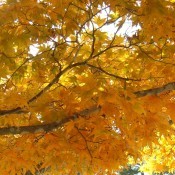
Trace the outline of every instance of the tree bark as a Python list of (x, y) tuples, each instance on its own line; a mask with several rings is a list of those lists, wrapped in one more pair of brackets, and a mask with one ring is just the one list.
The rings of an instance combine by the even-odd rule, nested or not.
[(6, 127), (0, 128), (0, 135), (7, 135), (24, 134), (35, 133), (44, 132), (48, 132), (52, 130), (56, 129), (68, 122), (72, 120), (75, 120), (81, 116), (81, 117), (85, 117), (93, 113), (100, 111), (101, 107), (102, 106), (92, 106), (91, 108), (83, 110), (78, 113), (73, 114), (75, 115), (69, 116), (61, 120), (47, 124), (36, 125), (30, 126), (22, 126), (16, 127), (18, 126)]
[[(30, 126), (21, 126), (17, 127), (17, 126), (6, 127), (0, 128), (0, 135), (8, 135), (33, 133), (44, 132), (48, 132), (50, 131), (58, 128), (64, 124), (72, 120), (76, 120), (79, 116), (83, 117), (83, 116), (85, 117), (97, 111), (99, 111), (101, 110), (101, 106), (93, 106), (88, 109), (81, 111), (77, 114), (75, 114), (71, 116), (69, 116), (61, 120), (47, 124), (36, 125)], [(157, 95), (164, 92), (175, 90), (175, 82), (171, 82), (161, 87), (155, 88), (150, 89), (141, 91), (134, 92), (134, 93), (138, 99), (139, 98), (150, 95)], [(28, 113), (29, 111), (24, 110), (20, 107), (15, 108), (10, 110), (0, 110), (0, 117), (12, 114)]]

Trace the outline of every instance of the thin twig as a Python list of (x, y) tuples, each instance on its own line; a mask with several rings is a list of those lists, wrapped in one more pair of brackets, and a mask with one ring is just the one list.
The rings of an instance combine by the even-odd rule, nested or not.
[(91, 159), (93, 158), (93, 157), (88, 145), (88, 142), (85, 137), (80, 131), (77, 126), (73, 126), (77, 129), (78, 132), (82, 137), (86, 145), (86, 149), (87, 149)]

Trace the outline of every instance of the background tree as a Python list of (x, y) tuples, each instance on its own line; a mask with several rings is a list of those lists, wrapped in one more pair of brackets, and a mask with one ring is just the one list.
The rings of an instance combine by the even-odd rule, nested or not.
[(139, 175), (144, 175), (144, 173), (139, 171), (140, 165), (136, 164), (138, 165), (131, 166), (130, 164), (127, 168), (125, 168), (121, 171), (118, 173), (121, 175), (136, 175), (141, 174)]
[[(175, 49), (174, 44), (175, 40), (175, 4), (173, 0), (67, 0), (9, 0), (0, 2), (0, 125), (0, 174), (24, 174), (29, 171), (34, 174), (44, 169), (51, 174), (75, 174), (79, 173), (88, 174), (112, 174), (128, 164), (130, 158), (136, 161), (144, 158), (146, 148), (151, 149), (161, 145), (159, 140), (163, 137), (168, 140), (167, 144), (171, 147), (174, 140), (174, 123), (175, 99), (174, 95), (175, 83)], [(162, 162), (166, 168), (174, 169), (173, 158), (166, 162)], [(166, 154), (160, 151), (164, 158), (174, 155), (172, 151)], [(132, 27), (126, 26), (127, 21)]]

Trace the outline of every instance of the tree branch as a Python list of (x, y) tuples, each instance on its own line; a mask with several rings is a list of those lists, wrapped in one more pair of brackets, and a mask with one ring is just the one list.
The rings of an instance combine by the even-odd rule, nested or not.
[[(150, 95), (157, 95), (163, 92), (165, 92), (175, 90), (175, 82), (171, 82), (161, 87), (149, 89), (147, 90), (143, 90), (135, 92), (134, 93), (138, 98), (141, 97), (147, 96)], [(13, 109), (7, 110), (0, 110), (0, 115), (1, 117), (6, 115), (15, 114), (28, 113), (29, 111), (24, 110), (20, 107), (18, 107)], [(51, 83), (47, 84), (49, 85), (47, 86), (35, 96), (28, 101), (28, 103), (30, 103), (36, 99), (40, 96), (47, 90), (48, 90), (49, 87), (51, 87), (51, 85), (57, 81), (62, 74), (58, 76), (53, 79)], [(113, 75), (116, 78), (126, 80), (131, 80), (132, 82), (132, 79), (129, 79), (120, 77)], [(106, 73), (106, 71), (100, 69), (100, 71), (104, 72), (105, 73), (110, 76), (112, 75), (110, 73)], [(80, 63), (76, 63), (71, 66), (75, 67), (75, 65), (80, 65)], [(66, 71), (67, 71), (67, 69), (63, 69)], [(90, 66), (89, 63), (88, 66)]]
[(91, 159), (93, 158), (93, 157), (88, 145), (88, 142), (85, 136), (82, 134), (77, 126), (74, 127), (77, 129), (77, 130), (79, 134), (80, 134), (84, 141), (86, 145), (86, 148), (88, 152)]
[(24, 114), (30, 112), (25, 110), (21, 107), (15, 107), (17, 108), (6, 110), (0, 110), (0, 115), (1, 117), (5, 115), (16, 114)]
[(163, 92), (165, 92), (175, 90), (175, 82), (171, 82), (161, 87), (149, 89), (147, 90), (143, 90), (135, 92), (133, 93), (138, 97), (142, 97), (150, 95), (157, 95)]
[(117, 79), (128, 81), (141, 81), (141, 79), (135, 79), (122, 77), (108, 72), (103, 69), (103, 68), (95, 66), (91, 64), (89, 64), (87, 63), (86, 65), (92, 68), (96, 69), (105, 74), (111, 77), (113, 77)]
[[(80, 62), (78, 63), (72, 64), (68, 66), (63, 70), (58, 73), (52, 81), (39, 92), (34, 96), (30, 99), (29, 99), (27, 103), (29, 104), (31, 103), (37, 99), (45, 92), (50, 89), (50, 87), (54, 84), (59, 81), (60, 77), (66, 72), (74, 67), (81, 66), (79, 65), (84, 65), (87, 63), (85, 62)], [(0, 110), (0, 116), (2, 116), (12, 114), (17, 114), (30, 112), (25, 110), (21, 107), (16, 107), (16, 108), (8, 110)]]
[(17, 126), (8, 127), (0, 128), (0, 135), (8, 135), (23, 134), (38, 133), (43, 132), (47, 132), (51, 131), (60, 127), (66, 123), (72, 120), (74, 121), (75, 120), (80, 117), (86, 117), (91, 114), (96, 112), (100, 111), (101, 107), (102, 106), (92, 106), (91, 108), (83, 110), (78, 113), (73, 114), (75, 115), (69, 116), (59, 121), (53, 122), (48, 124), (28, 126), (21, 126), (17, 127)]
[[(47, 132), (51, 131), (60, 127), (66, 123), (72, 120), (75, 120), (81, 116), (81, 117), (85, 117), (93, 113), (97, 112), (101, 110), (101, 106), (92, 106), (91, 108), (83, 110), (78, 113), (76, 113), (73, 115), (63, 119), (59, 121), (54, 122), (47, 124), (42, 125), (26, 126), (21, 126), (17, 127), (17, 126), (8, 127), (0, 128), (0, 135), (20, 134), (35, 133), (43, 132)], [(150, 95), (157, 95), (163, 92), (165, 92), (175, 90), (175, 82), (172, 82), (158, 88), (154, 88), (146, 90), (134, 92), (134, 93), (138, 98)], [(1, 110), (0, 113), (1, 117), (3, 115), (9, 114), (20, 113), (26, 113), (26, 111), (21, 111), (23, 110), (19, 107), (11, 110)]]
[(28, 104), (34, 101), (38, 98), (45, 92), (50, 89), (50, 87), (54, 84), (59, 81), (60, 77), (66, 72), (74, 67), (81, 66), (79, 65), (84, 65), (87, 63), (85, 62), (78, 62), (80, 63), (75, 63), (68, 66), (63, 70), (59, 72), (51, 82), (37, 94), (28, 101)]

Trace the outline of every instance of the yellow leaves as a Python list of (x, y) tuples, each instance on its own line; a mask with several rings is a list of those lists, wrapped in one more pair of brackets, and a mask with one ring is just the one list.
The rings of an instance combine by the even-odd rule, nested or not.
[[(24, 171), (23, 173), (29, 169), (31, 169), (32, 172), (35, 172), (35, 167), (33, 166), (35, 166), (31, 160), (30, 162), (30, 157), (26, 157), (25, 155), (25, 157), (21, 156), (21, 152), (23, 155), (23, 151), (21, 149), (17, 148), (12, 150), (10, 149), (4, 149), (4, 152), (5, 156), (2, 156), (1, 159), (1, 171), (3, 172), (5, 169), (8, 173), (9, 174), (17, 173), (21, 174), (22, 171)], [(20, 168), (23, 167), (23, 170)], [(5, 163), (7, 164), (4, 164)]]
[(117, 107), (116, 108), (115, 104), (107, 102), (106, 101), (103, 105), (102, 103), (102, 113), (106, 114), (110, 116), (113, 116), (118, 114)]
[[(62, 121), (63, 125), (47, 133), (43, 132), (31, 134), (22, 133), (14, 136), (0, 136), (0, 149), (2, 159), (0, 163), (0, 174), (15, 174), (30, 169), (34, 175), (39, 164), (43, 168), (51, 167), (51, 173), (60, 174), (76, 174), (80, 172), (84, 174), (110, 174), (117, 171), (119, 167), (127, 164), (129, 155), (136, 159), (142, 157), (140, 152), (146, 144), (152, 148), (143, 152), (153, 158), (150, 165), (158, 171), (163, 171), (166, 167), (162, 155), (166, 155), (167, 164), (171, 170), (174, 162), (167, 157), (174, 155), (173, 141), (161, 138), (161, 134), (167, 135), (174, 135), (173, 126), (169, 124), (169, 120), (174, 120), (174, 111), (175, 107), (172, 98), (175, 94), (155, 94), (159, 91), (154, 89), (170, 82), (174, 82), (174, 33), (174, 9), (170, 1), (147, 0), (143, 1), (114, 0), (102, 1), (66, 1), (50, 0), (46, 1), (24, 0), (14, 4), (9, 1), (8, 5), (1, 5), (0, 16), (3, 16), (0, 20), (0, 63), (1, 67), (0, 74), (0, 110), (9, 110), (7, 115), (2, 115), (0, 122), (1, 126), (0, 133), (4, 128), (8, 130), (9, 125), (13, 126), (31, 128), (49, 123)], [(133, 36), (128, 37), (129, 29), (123, 29), (128, 18), (133, 25), (140, 25), (139, 33), (137, 29)], [(139, 89), (146, 97), (137, 98), (135, 94)], [(20, 106), (24, 111), (14, 114), (13, 109)], [(110, 27), (111, 32), (103, 30)], [(33, 45), (38, 49), (35, 54)], [(119, 36), (121, 29), (125, 31)], [(142, 91), (150, 88), (149, 92)], [(153, 162), (157, 157), (156, 164)], [(70, 122), (63, 124), (66, 120)]]
[(3, 109), (7, 109), (11, 108), (20, 107), (24, 108), (25, 111), (28, 108), (27, 99), (24, 93), (17, 92), (13, 90), (12, 90), (8, 92), (4, 94), (3, 93), (3, 98), (1, 100), (0, 108)]
[(153, 142), (152, 147), (152, 149), (148, 148), (145, 147), (143, 151), (143, 161), (146, 160), (146, 161), (141, 168), (144, 172), (155, 172), (159, 173), (160, 172), (166, 171), (168, 170), (170, 172), (174, 170), (173, 163), (173, 157), (170, 156), (174, 156), (174, 136), (167, 137), (163, 136), (160, 136), (158, 142), (159, 143), (154, 144)]
[(155, 113), (159, 111), (160, 111), (161, 108), (162, 110), (163, 105), (163, 101), (162, 100), (159, 96), (153, 95), (155, 96), (145, 97), (147, 98), (145, 102), (146, 102), (147, 108), (150, 112)]
[(74, 121), (71, 121), (67, 123), (65, 127), (66, 131), (67, 134), (68, 132), (68, 134), (74, 129), (75, 125)]
[(94, 22), (100, 27), (106, 22), (106, 18), (101, 18), (100, 16), (96, 16), (94, 19)]
[(174, 118), (175, 120), (174, 115), (175, 103), (174, 102), (172, 103), (167, 103), (166, 106), (166, 113), (168, 113), (174, 121)]
[[(104, 44), (104, 41), (107, 40), (108, 36), (107, 37), (107, 32), (106, 32), (99, 31), (95, 32), (96, 41), (97, 49), (99, 49), (97, 48)], [(99, 46), (98, 47), (98, 45), (99, 45)]]
[(117, 101), (121, 98), (118, 98), (118, 96), (117, 92), (114, 88), (110, 87), (109, 88), (110, 92), (103, 91), (99, 92), (100, 96), (98, 98), (98, 104), (102, 107), (101, 112), (102, 114), (113, 117), (116, 116), (116, 118), (119, 114), (119, 101)]
[(111, 18), (109, 22), (109, 23), (116, 20), (119, 16), (119, 12), (115, 11), (117, 12), (113, 12), (109, 14), (110, 19)]
[(146, 111), (143, 106), (143, 105), (138, 102), (136, 102), (133, 106), (133, 110), (137, 113), (141, 115), (146, 115)]
[[(145, 34), (147, 38), (147, 39), (152, 37), (153, 40), (157, 42), (160, 38), (165, 37), (165, 38), (168, 37), (172, 38), (173, 37), (172, 28), (173, 19), (169, 20), (168, 22), (168, 24), (166, 19), (174, 15), (173, 11), (170, 10), (172, 5), (173, 4), (166, 2), (168, 1), (162, 1), (156, 0), (152, 1), (148, 0), (143, 3), (143, 7), (139, 9), (140, 13), (142, 13), (146, 14), (147, 18), (144, 17), (144, 16), (140, 18), (144, 21), (143, 26), (143, 30), (147, 33)], [(149, 32), (149, 31), (151, 31), (151, 36)], [(156, 31), (153, 31), (154, 30)]]

